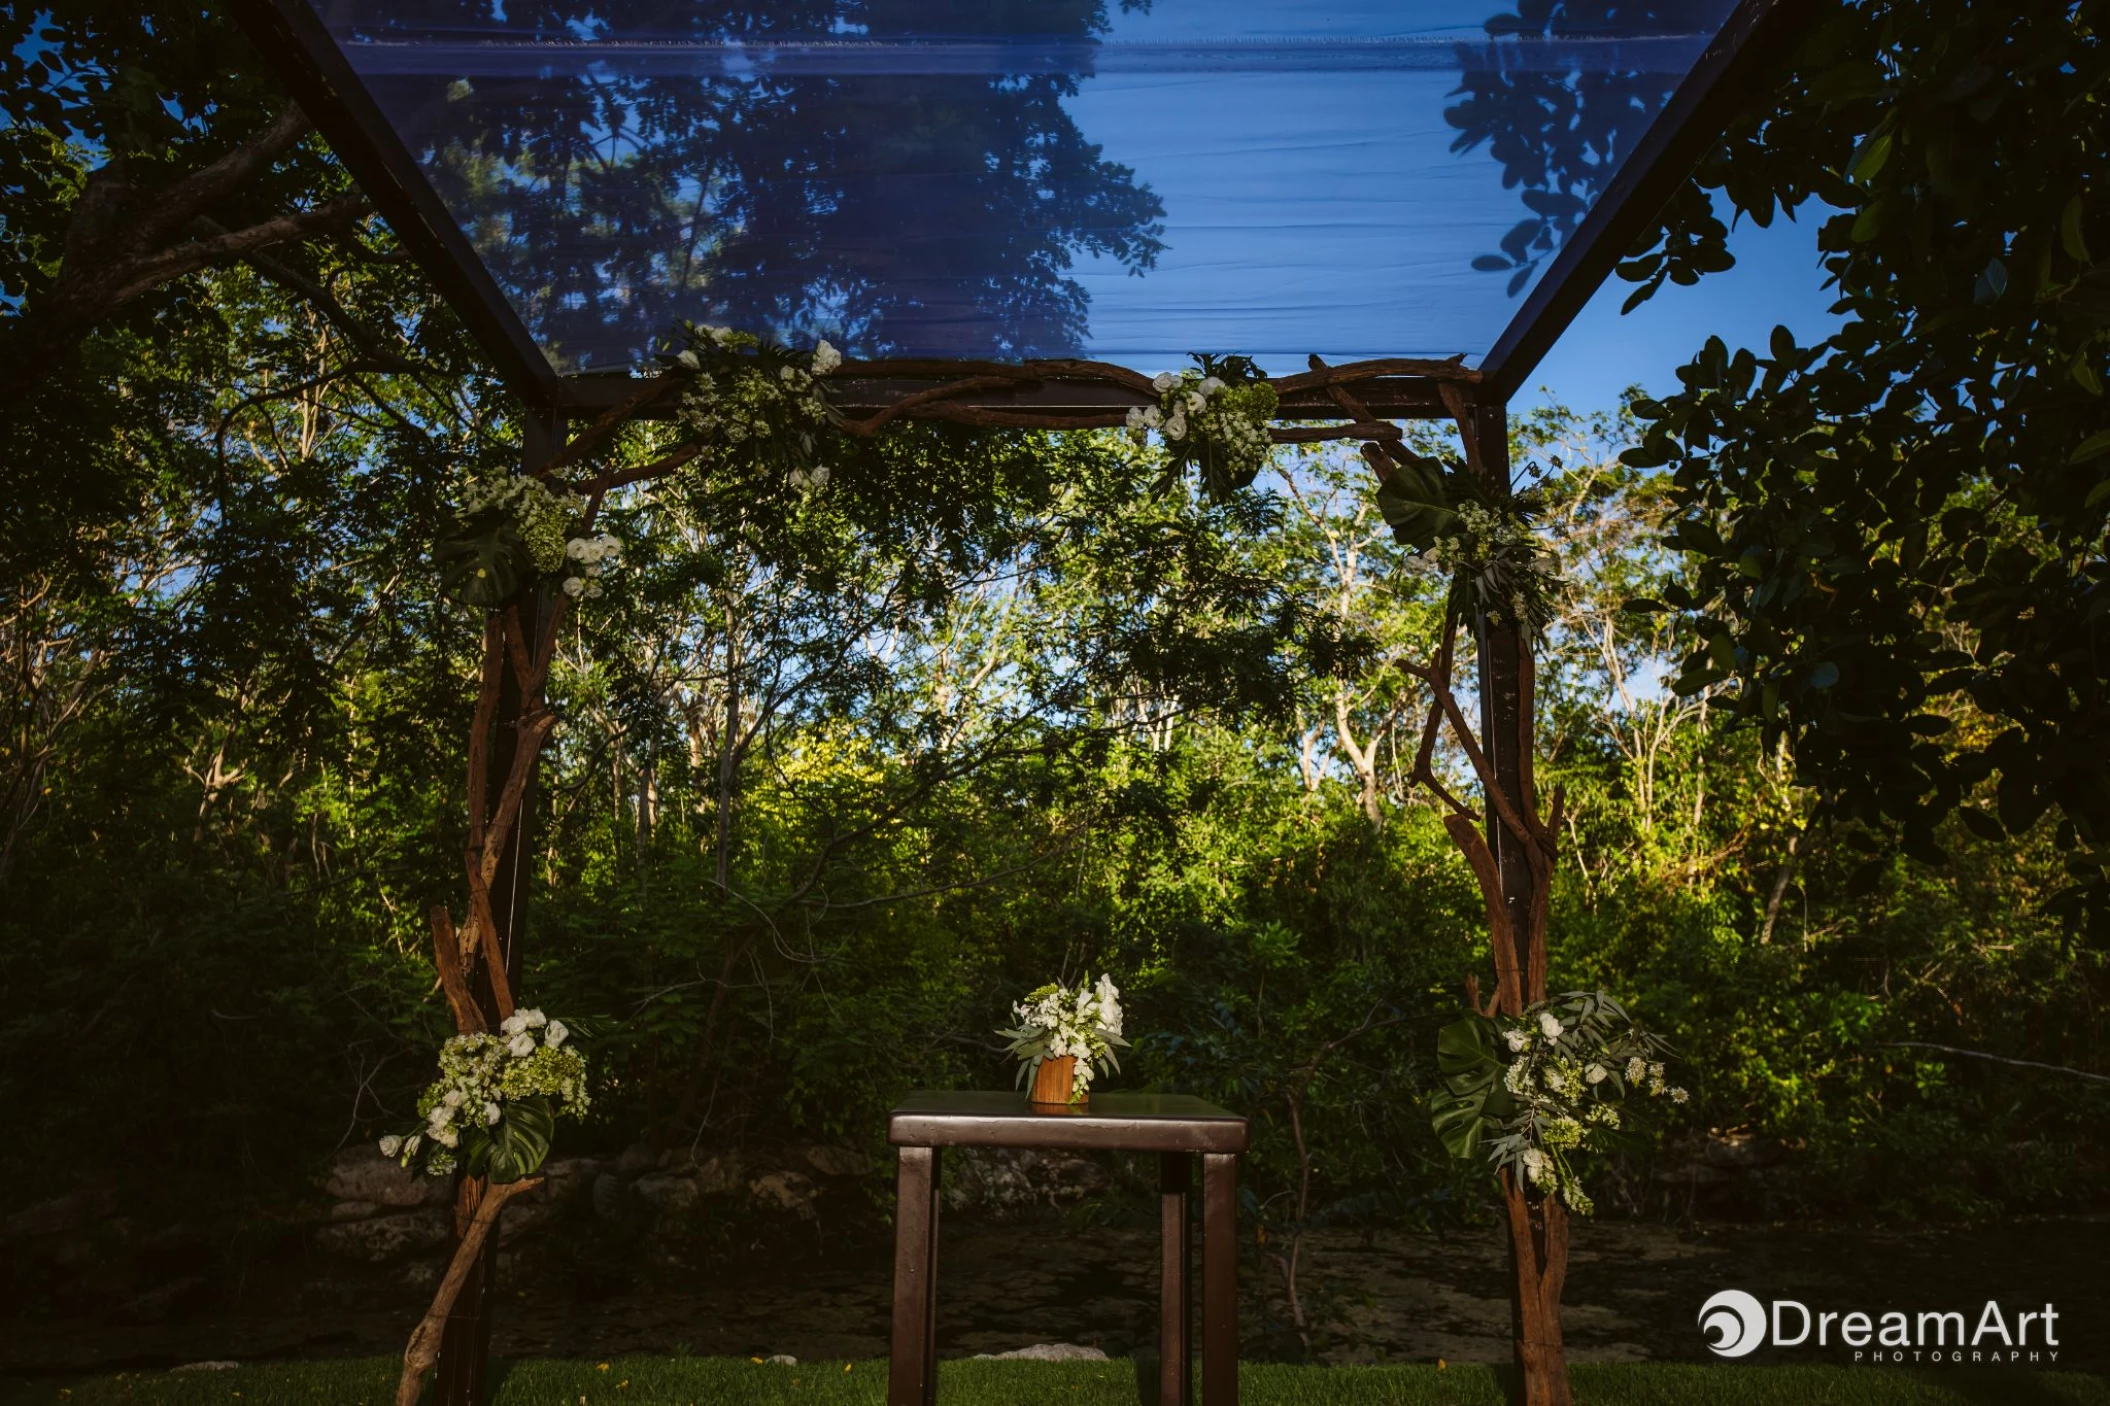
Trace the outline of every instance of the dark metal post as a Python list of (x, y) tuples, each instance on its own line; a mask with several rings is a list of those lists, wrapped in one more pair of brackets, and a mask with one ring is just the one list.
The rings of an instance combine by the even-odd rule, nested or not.
[[(1532, 658), (1524, 632), (1513, 623), (1496, 624), (1483, 613), (1475, 621), (1480, 680), (1481, 738), (1503, 795), (1521, 814), (1531, 799), (1524, 795), (1527, 752), (1533, 740), (1525, 734), (1524, 698), (1531, 685)], [(1529, 983), (1533, 876), (1523, 847), (1498, 819), (1490, 801), (1485, 830), (1498, 867), (1515, 942), (1518, 969)], [(1481, 473), (1498, 494), (1511, 489), (1506, 407), (1495, 405), (1474, 408)], [(1527, 1005), (1538, 996), (1527, 986), (1521, 995)]]
[[(499, 1237), (493, 1234), (467, 1278), (443, 1330), (432, 1398), (437, 1406), (483, 1406), (490, 1398), (489, 1360)], [(518, 818), (490, 888), (491, 909), (511, 988), (518, 993), (527, 902), (537, 784), (531, 771)], [(503, 777), (509, 773), (518, 740), (518, 723), (530, 700), (522, 694), (512, 668), (502, 671), (493, 737), (489, 738), (492, 776)], [(530, 413), (523, 417), (523, 472), (530, 472), (556, 453), (564, 437), (564, 421), (553, 412)], [(547, 593), (531, 582), (517, 600), (521, 618), (537, 638), (548, 605)], [(488, 973), (480, 968), (472, 991), (491, 1028), (500, 1020)], [(456, 1225), (458, 1235), (467, 1221), (458, 1199)]]

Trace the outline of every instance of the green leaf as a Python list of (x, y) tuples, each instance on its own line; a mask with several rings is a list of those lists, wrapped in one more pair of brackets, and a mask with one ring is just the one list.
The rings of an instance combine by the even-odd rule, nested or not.
[(2008, 285), (2008, 273), (2003, 260), (1996, 258), (1990, 260), (1980, 274), (1974, 287), (1973, 302), (1983, 305), (1995, 302), (2006, 292)]
[(2082, 442), (2069, 456), (2067, 464), (2074, 465), (2086, 462), (2110, 452), (2110, 429), (2090, 436)]
[(1865, 138), (1851, 158), (1846, 173), (1848, 179), (1862, 185), (1870, 183), (1888, 161), (1893, 149), (1894, 135), (1886, 126), (1880, 128)]
[(2082, 228), (2083, 202), (2078, 194), (2069, 199), (2063, 211), (2060, 222), (2060, 232), (2061, 242), (2068, 255), (2078, 262), (2088, 264), (2093, 262), (2086, 244)]
[(533, 1174), (546, 1159), (552, 1146), (555, 1118), (547, 1099), (538, 1097), (516, 1101), (506, 1106), (499, 1122), (492, 1130), (488, 1177), (495, 1183), (510, 1183)]
[(510, 516), (498, 510), (479, 515), (436, 543), (433, 553), (444, 593), (462, 604), (491, 609), (511, 598), (533, 568), (527, 547), (517, 532)]
[(1495, 1051), (1496, 1027), (1493, 1021), (1473, 1013), (1440, 1029), (1437, 1039), (1438, 1069), (1444, 1086), (1431, 1097), (1432, 1126), (1448, 1152), (1456, 1158), (1472, 1158), (1479, 1154), (1483, 1142), (1508, 1118), (1515, 1115), (1515, 1101), (1502, 1083), (1504, 1066)]
[(1812, 689), (1823, 690), (1833, 687), (1839, 681), (1840, 671), (1837, 665), (1829, 661), (1818, 663), (1810, 672), (1808, 683)]
[(1434, 459), (1406, 453), (1395, 459), (1392, 472), (1377, 491), (1376, 504), (1399, 543), (1423, 551), (1439, 538), (1453, 534), (1459, 521), (1446, 490), (1441, 463)]

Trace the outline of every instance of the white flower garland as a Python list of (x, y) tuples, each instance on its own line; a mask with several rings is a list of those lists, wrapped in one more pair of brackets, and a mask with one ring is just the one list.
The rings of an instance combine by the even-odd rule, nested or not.
[(1228, 381), (1207, 368), (1211, 363), (1204, 359), (1204, 369), (1157, 373), (1151, 383), (1159, 398), (1156, 406), (1134, 407), (1126, 414), (1127, 431), (1140, 446), (1152, 431), (1161, 435), (1176, 462), (1201, 466), (1206, 490), (1219, 499), (1253, 482), (1275, 450), (1269, 427), (1278, 405), (1278, 396), (1270, 383), (1258, 377)]
[(677, 412), (682, 422), (701, 438), (726, 448), (775, 448), (781, 456), (787, 452), (793, 467), (810, 472), (820, 431), (834, 424), (836, 417), (818, 381), (843, 365), (842, 353), (823, 339), (808, 357), (766, 344), (753, 334), (715, 326), (684, 325), (689, 344), (674, 357), (674, 362), (694, 375)]
[(1112, 1050), (1128, 1046), (1122, 1035), (1123, 1016), (1118, 989), (1107, 974), (1093, 982), (1089, 977), (1073, 990), (1054, 983), (1038, 988), (1012, 1007), (1019, 1026), (997, 1032), (1011, 1041), (1006, 1052), (1022, 1061), (1018, 1083), (1025, 1084), (1045, 1059), (1075, 1058), (1071, 1100), (1083, 1099), (1101, 1064), (1117, 1073), (1120, 1065)]

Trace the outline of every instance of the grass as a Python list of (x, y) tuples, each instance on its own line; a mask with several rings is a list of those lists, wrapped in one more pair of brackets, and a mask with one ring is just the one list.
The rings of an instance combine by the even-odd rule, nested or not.
[[(2110, 1379), (2087, 1374), (1857, 1367), (1775, 1367), (1644, 1364), (1575, 1367), (1573, 1381), (1578, 1406), (2110, 1406)], [(785, 1368), (736, 1359), (651, 1356), (606, 1361), (530, 1360), (505, 1365), (494, 1406), (884, 1406), (885, 1362), (813, 1362)], [(383, 1358), (256, 1365), (221, 1371), (182, 1373), (147, 1372), (0, 1387), (0, 1402), (101, 1406), (385, 1406), (392, 1394), (397, 1364)], [(1248, 1363), (1240, 1374), (1243, 1406), (1505, 1406), (1501, 1372), (1486, 1366), (1319, 1367)], [(1135, 1406), (1154, 1397), (1155, 1378), (1146, 1383), (1135, 1362), (1051, 1363), (961, 1360), (942, 1363), (940, 1400), (948, 1406)]]

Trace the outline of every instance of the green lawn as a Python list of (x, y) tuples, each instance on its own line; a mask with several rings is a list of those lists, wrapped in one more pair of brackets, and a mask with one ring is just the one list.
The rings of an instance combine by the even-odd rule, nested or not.
[[(1928, 1371), (1882, 1368), (1609, 1365), (1576, 1367), (1573, 1374), (1579, 1406), (2097, 1406), (2110, 1406), (2110, 1379), (2073, 1373)], [(788, 1368), (717, 1358), (636, 1357), (601, 1362), (527, 1360), (507, 1366), (496, 1398), (498, 1406), (684, 1406), (884, 1406), (884, 1362), (817, 1362)], [(396, 1370), (390, 1361), (364, 1359), (260, 1366), (186, 1374), (146, 1373), (12, 1386), (3, 1393), (7, 1403), (166, 1403), (170, 1406), (309, 1406), (387, 1406)], [(1247, 1365), (1240, 1376), (1243, 1406), (1504, 1406), (1496, 1370), (1484, 1366), (1347, 1368)], [(941, 1367), (941, 1401), (967, 1406), (1136, 1406), (1142, 1394), (1136, 1364), (951, 1361)]]

